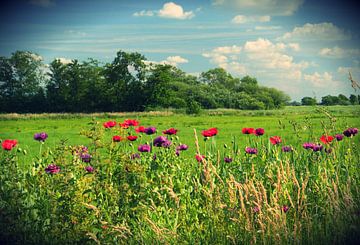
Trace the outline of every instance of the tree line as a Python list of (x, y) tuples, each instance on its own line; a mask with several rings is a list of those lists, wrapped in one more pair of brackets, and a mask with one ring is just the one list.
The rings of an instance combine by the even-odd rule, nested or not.
[(318, 104), (327, 106), (336, 105), (359, 105), (360, 97), (360, 95), (355, 96), (357, 95), (352, 94), (348, 97), (342, 94), (337, 95), (339, 96), (327, 95), (323, 97), (322, 97), (320, 102), (318, 102), (316, 98), (310, 97), (303, 97), (301, 100), (301, 104), (299, 103), (298, 105), (302, 105), (309, 106), (318, 105)]
[(67, 64), (60, 59), (54, 59), (49, 65), (45, 65), (39, 55), (26, 51), (16, 51), (9, 57), (0, 56), (0, 112), (101, 112), (124, 111), (140, 111), (163, 108), (170, 108), (185, 109), (189, 113), (195, 113), (202, 108), (206, 109), (223, 108), (248, 109), (256, 110), (261, 109), (273, 109), (280, 108), (289, 103), (290, 97), (283, 92), (276, 89), (260, 86), (256, 78), (248, 76), (240, 78), (234, 77), (222, 68), (211, 69), (196, 76), (190, 75), (178, 68), (167, 64), (153, 64), (146, 62), (146, 58), (142, 54), (135, 52), (131, 53), (119, 51), (112, 62), (104, 64), (92, 58), (82, 62), (75, 59)]

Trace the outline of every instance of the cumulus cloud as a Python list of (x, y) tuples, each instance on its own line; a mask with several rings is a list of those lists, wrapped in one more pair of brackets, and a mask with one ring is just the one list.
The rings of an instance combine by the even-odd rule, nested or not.
[(57, 60), (61, 63), (65, 65), (68, 64), (72, 63), (72, 60), (70, 59), (65, 58), (61, 57), (57, 58), (54, 58)]
[(277, 30), (283, 28), (280, 26), (255, 26), (255, 30), (259, 30), (261, 31), (266, 30), (264, 31), (271, 30)]
[(346, 40), (351, 38), (351, 35), (342, 29), (341, 29), (333, 24), (328, 22), (316, 24), (307, 23), (300, 27), (295, 27), (292, 32), (288, 32), (283, 35), (279, 40), (325, 40), (329, 41), (340, 40)]
[(209, 58), (211, 63), (215, 64), (220, 67), (227, 70), (227, 71), (236, 73), (237, 74), (244, 74), (246, 70), (244, 65), (240, 64), (239, 62), (235, 61), (238, 57), (237, 55), (241, 52), (242, 48), (238, 46), (234, 45), (232, 46), (223, 46), (215, 48), (212, 51), (208, 52), (202, 54), (204, 57)]
[(332, 48), (324, 48), (319, 51), (319, 55), (326, 57), (333, 58), (339, 58), (352, 57), (356, 57), (360, 56), (360, 49), (346, 49), (336, 46)]
[(300, 51), (300, 45), (297, 43), (290, 43), (288, 44), (289, 48), (293, 49), (291, 50), (298, 52), (296, 51)]
[(252, 16), (238, 15), (234, 17), (231, 22), (237, 24), (242, 24), (250, 22), (268, 22), (272, 19), (271, 18), (269, 15), (257, 16)]
[(325, 72), (322, 74), (316, 72), (312, 74), (304, 74), (304, 79), (305, 81), (309, 81), (314, 87), (319, 88), (338, 87), (340, 84), (340, 82), (333, 79), (333, 77), (331, 73), (327, 72)]
[(45, 8), (50, 7), (55, 5), (55, 2), (52, 0), (30, 0), (29, 3), (36, 6), (43, 7)]
[(157, 61), (147, 61), (149, 60), (143, 61), (146, 65), (155, 65), (159, 64), (166, 65), (171, 65), (176, 67), (179, 64), (186, 63), (190, 62), (188, 60), (180, 56), (170, 56), (166, 58), (166, 59), (159, 62)]
[(238, 10), (254, 14), (260, 14), (275, 15), (288, 16), (294, 14), (302, 4), (303, 4), (304, 0), (213, 0), (211, 4), (215, 6), (213, 7), (218, 7), (229, 8), (233, 10)]
[[(181, 20), (190, 19), (194, 17), (195, 15), (193, 11), (184, 11), (183, 7), (173, 2), (168, 2), (163, 5), (162, 9), (158, 10), (144, 10), (137, 12), (136, 12), (132, 15), (136, 17), (151, 16), (157, 16), (163, 18), (179, 19)], [(198, 8), (196, 11), (200, 11)]]

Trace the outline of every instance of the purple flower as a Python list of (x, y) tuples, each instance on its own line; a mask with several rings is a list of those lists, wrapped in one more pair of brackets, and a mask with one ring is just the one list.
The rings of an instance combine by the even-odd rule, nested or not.
[(282, 211), (285, 213), (288, 212), (289, 208), (287, 205), (283, 205), (282, 207)]
[(150, 152), (151, 150), (151, 149), (150, 145), (144, 144), (143, 145), (139, 145), (138, 147), (138, 151), (143, 152)]
[(323, 148), (324, 147), (320, 144), (315, 144), (312, 149), (313, 149), (314, 152), (321, 151)]
[(149, 128), (145, 128), (144, 131), (146, 134), (150, 135), (155, 133), (156, 132), (156, 128), (154, 127), (147, 127)]
[(180, 155), (180, 151), (178, 150), (175, 151), (176, 156), (179, 156)]
[(80, 157), (83, 163), (84, 162), (89, 163), (90, 162), (92, 157), (91, 156), (91, 155), (87, 153), (84, 153), (80, 155)]
[(182, 144), (180, 145), (175, 149), (178, 150), (183, 151), (188, 149), (188, 146), (186, 144)]
[(171, 141), (169, 141), (166, 137), (162, 136), (159, 136), (155, 138), (153, 142), (153, 145), (156, 147), (170, 147), (171, 143)]
[(257, 154), (257, 152), (258, 152), (256, 148), (246, 147), (245, 152), (248, 154)]
[(291, 152), (292, 151), (292, 147), (290, 146), (283, 146), (282, 149), (283, 152)]
[(326, 148), (325, 151), (325, 152), (329, 154), (334, 150), (331, 148)]
[(303, 144), (303, 148), (306, 149), (313, 149), (313, 148), (315, 145), (316, 144), (309, 142), (307, 142)]
[(153, 158), (154, 162), (157, 158), (157, 157), (156, 153), (154, 153)]
[(49, 164), (47, 168), (45, 168), (46, 173), (52, 174), (56, 174), (56, 173), (60, 172), (60, 167), (54, 164)]
[(138, 159), (140, 158), (140, 154), (139, 153), (135, 153), (130, 156), (131, 160)]
[(253, 209), (253, 212), (256, 213), (260, 211), (260, 208), (257, 206), (256, 205)]
[(358, 132), (358, 129), (356, 128), (349, 128), (347, 129), (342, 133), (347, 137), (355, 136)]
[(87, 172), (92, 173), (94, 170), (95, 169), (91, 166), (86, 166), (85, 169)]
[(231, 163), (233, 159), (229, 157), (225, 157), (224, 160), (226, 163)]
[(343, 134), (336, 134), (335, 137), (337, 141), (342, 141), (344, 136)]
[(257, 128), (255, 131), (255, 135), (258, 136), (259, 136), (263, 135), (265, 131), (264, 130), (263, 128)]
[(34, 139), (38, 141), (44, 142), (48, 137), (48, 135), (44, 132), (40, 132), (42, 133), (38, 133), (34, 134)]

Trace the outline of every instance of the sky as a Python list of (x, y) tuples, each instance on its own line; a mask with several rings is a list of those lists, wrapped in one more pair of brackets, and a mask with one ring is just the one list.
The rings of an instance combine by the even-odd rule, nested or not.
[(299, 101), (306, 96), (315, 97), (320, 101), (322, 96), (343, 94), (347, 96), (360, 93), (352, 88), (347, 73), (351, 71), (353, 78), (360, 83), (360, 25), (359, 4), (355, 1), (313, 0), (183, 0), (174, 1), (137, 0), (11, 0), (2, 3), (0, 7), (0, 56), (8, 57), (17, 50), (31, 51), (41, 56), (45, 65), (57, 58), (66, 63), (74, 59), (82, 61), (93, 58), (105, 63), (113, 60), (119, 50), (130, 52), (138, 52), (144, 55), (148, 61), (171, 64), (192, 75), (197, 75), (210, 69), (218, 67), (224, 68), (235, 77), (251, 76), (256, 77), (260, 85), (277, 88), (289, 94), (293, 100)]

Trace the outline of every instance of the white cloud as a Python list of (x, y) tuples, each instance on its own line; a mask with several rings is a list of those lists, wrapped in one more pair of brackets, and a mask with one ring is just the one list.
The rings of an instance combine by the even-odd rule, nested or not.
[(64, 34), (68, 34), (74, 36), (80, 36), (82, 37), (87, 36), (87, 33), (80, 31), (72, 30), (68, 30), (64, 32), (66, 33)]
[(327, 72), (325, 72), (322, 74), (316, 72), (312, 74), (304, 74), (304, 79), (305, 81), (309, 81), (314, 87), (319, 88), (327, 88), (332, 87), (330, 88), (338, 87), (340, 86), (340, 82), (333, 79), (333, 77), (331, 73)]
[(72, 63), (72, 60), (70, 59), (65, 58), (61, 57), (57, 58), (54, 58), (57, 60), (61, 63), (65, 65), (68, 64)]
[(255, 30), (275, 30), (282, 29), (282, 27), (280, 26), (255, 26)]
[(45, 7), (50, 7), (55, 5), (55, 2), (52, 0), (30, 0), (29, 3), (36, 6), (44, 7), (47, 8)]
[(179, 64), (186, 63), (190, 62), (188, 60), (180, 56), (170, 56), (165, 59), (167, 60), (163, 60), (159, 62), (157, 61), (147, 61), (149, 60), (143, 61), (146, 65), (155, 65), (160, 64), (165, 65), (171, 65), (176, 67)]
[(351, 35), (333, 24), (328, 22), (316, 24), (307, 23), (300, 27), (295, 27), (292, 32), (288, 32), (283, 35), (279, 40), (306, 40), (325, 40), (329, 41), (338, 40), (346, 40), (351, 38)]
[(234, 17), (231, 22), (237, 24), (242, 24), (250, 22), (268, 22), (272, 19), (271, 18), (269, 15), (259, 16), (252, 16), (238, 15)]
[(290, 48), (294, 51), (298, 52), (299, 50), (300, 52), (300, 45), (297, 43), (290, 43), (288, 44), (289, 48)]
[(43, 61), (43, 57), (39, 55), (29, 52), (30, 57), (34, 59), (36, 61)]
[(360, 56), (360, 49), (346, 49), (336, 46), (332, 48), (324, 48), (319, 51), (319, 55), (332, 58), (339, 58), (352, 57), (356, 57)]
[(143, 10), (139, 12), (136, 12), (132, 15), (136, 17), (149, 16), (154, 16), (154, 11), (148, 10), (149, 11)]
[(211, 4), (217, 7), (222, 7), (229, 8), (233, 10), (237, 10), (253, 14), (281, 15), (289, 16), (296, 12), (299, 7), (303, 4), (304, 0), (213, 0)]

